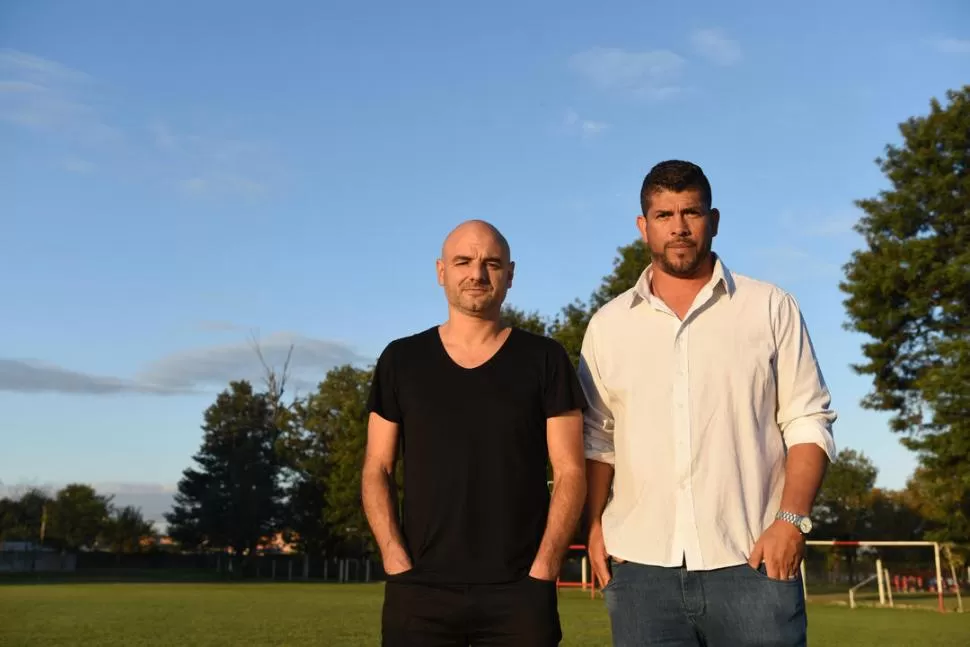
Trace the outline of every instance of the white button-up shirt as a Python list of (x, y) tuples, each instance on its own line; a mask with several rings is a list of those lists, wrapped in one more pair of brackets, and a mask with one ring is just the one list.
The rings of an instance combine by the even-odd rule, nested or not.
[(836, 416), (796, 299), (776, 286), (730, 272), (718, 257), (711, 281), (702, 289), (682, 322), (651, 290), (649, 266), (635, 286), (595, 312), (585, 333), (579, 369), (580, 380), (588, 400), (584, 431), (586, 458), (614, 465), (613, 492), (602, 519), (606, 551), (616, 558), (649, 565), (678, 566), (685, 562), (690, 570), (712, 569), (746, 563), (756, 540), (774, 520), (784, 487), (786, 447), (801, 443), (816, 443), (832, 459), (836, 451), (831, 428)]

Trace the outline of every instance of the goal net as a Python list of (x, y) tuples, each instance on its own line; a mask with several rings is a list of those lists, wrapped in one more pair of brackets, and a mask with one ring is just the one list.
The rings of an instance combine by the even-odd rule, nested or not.
[(802, 568), (806, 600), (848, 605), (853, 608), (864, 606), (875, 606), (909, 608), (934, 608), (942, 612), (949, 610), (962, 610), (960, 584), (938, 543), (922, 541), (826, 541), (808, 540)]

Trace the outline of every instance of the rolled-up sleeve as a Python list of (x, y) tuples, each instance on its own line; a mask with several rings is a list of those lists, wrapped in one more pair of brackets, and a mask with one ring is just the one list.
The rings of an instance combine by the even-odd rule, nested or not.
[(815, 444), (824, 450), (830, 461), (834, 460), (836, 452), (833, 429), (837, 414), (831, 407), (831, 396), (823, 377), (805, 321), (795, 298), (786, 293), (778, 302), (774, 319), (776, 340), (777, 412), (777, 422), (787, 448), (799, 444)]
[(579, 380), (588, 404), (584, 414), (584, 438), (585, 458), (608, 464), (614, 464), (614, 418), (608, 403), (609, 399), (599, 371), (599, 364), (597, 355), (595, 315), (587, 327), (583, 341), (578, 369)]

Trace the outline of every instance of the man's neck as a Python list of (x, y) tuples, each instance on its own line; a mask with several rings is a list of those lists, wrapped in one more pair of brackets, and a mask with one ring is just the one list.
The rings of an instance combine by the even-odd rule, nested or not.
[(482, 317), (471, 316), (457, 311), (451, 310), (447, 321), (439, 327), (441, 335), (450, 342), (467, 347), (487, 344), (493, 341), (503, 333), (505, 328), (498, 315)]

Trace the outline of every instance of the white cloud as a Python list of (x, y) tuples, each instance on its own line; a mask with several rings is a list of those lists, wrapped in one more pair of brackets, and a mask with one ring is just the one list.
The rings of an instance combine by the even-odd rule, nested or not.
[(738, 42), (727, 37), (722, 30), (713, 28), (695, 30), (691, 33), (690, 40), (694, 51), (702, 57), (718, 65), (729, 66), (739, 63), (742, 58), (741, 48)]
[(203, 177), (194, 177), (177, 182), (177, 187), (183, 195), (194, 196), (210, 196), (227, 195), (239, 197), (256, 198), (265, 195), (268, 190), (267, 185), (248, 178), (226, 173), (215, 172)]
[(943, 38), (935, 41), (935, 46), (938, 51), (949, 54), (970, 54), (970, 39)]
[(563, 122), (568, 131), (573, 132), (579, 132), (582, 137), (586, 138), (590, 138), (600, 134), (609, 128), (609, 124), (604, 122), (582, 119), (574, 110), (568, 110), (565, 116)]
[(105, 123), (92, 101), (96, 86), (89, 75), (56, 62), (11, 49), (1, 49), (0, 54), (0, 120), (34, 130), (60, 133), (75, 145), (98, 146), (118, 142), (122, 137), (121, 131)]
[[(108, 115), (125, 111), (93, 76), (57, 62), (14, 50), (0, 50), (0, 120), (42, 134), (54, 136), (71, 152), (62, 154), (61, 167), (73, 172), (88, 172), (96, 166), (103, 171), (121, 174), (135, 172), (142, 177), (149, 177), (186, 196), (256, 198), (266, 196), (280, 169), (269, 146), (226, 131), (225, 120), (188, 129), (142, 115), (127, 115), (126, 122), (147, 124), (143, 129), (120, 128)], [(76, 149), (84, 149), (84, 155), (77, 154)]]
[[(0, 391), (27, 393), (56, 393), (80, 395), (106, 395), (132, 393), (154, 395), (185, 395), (223, 388), (232, 380), (246, 380), (260, 385), (264, 376), (264, 370), (252, 341), (203, 347), (166, 356), (148, 365), (133, 378), (96, 375), (33, 360), (0, 357)], [(343, 364), (364, 365), (373, 361), (342, 342), (318, 339), (292, 333), (277, 333), (257, 342), (264, 359), (270, 367), (281, 370), (291, 345), (293, 349), (289, 367), (291, 384), (300, 390), (314, 389), (330, 369)]]
[(53, 392), (71, 394), (98, 394), (135, 393), (168, 395), (185, 392), (180, 389), (120, 378), (98, 375), (76, 371), (40, 361), (26, 359), (0, 358), (0, 391), (8, 391), (24, 393), (36, 393)]
[(210, 197), (225, 196), (249, 198), (263, 197), (269, 192), (270, 186), (266, 179), (273, 174), (272, 166), (265, 161), (273, 158), (265, 145), (233, 137), (228, 137), (209, 132), (204, 134), (180, 131), (161, 121), (154, 121), (148, 128), (155, 150), (169, 168), (176, 169), (181, 177), (174, 181), (174, 187), (183, 195), (197, 197)]
[(96, 169), (96, 165), (89, 161), (80, 157), (72, 155), (69, 155), (61, 160), (61, 167), (65, 170), (73, 173), (82, 174), (87, 174), (92, 172)]
[(91, 77), (83, 72), (75, 70), (54, 61), (11, 49), (5, 48), (0, 50), (0, 72), (5, 73), (12, 70), (16, 73), (39, 83), (56, 82), (79, 83), (86, 83), (91, 81)]
[(571, 65), (575, 71), (599, 89), (629, 92), (638, 96), (658, 100), (668, 98), (677, 94), (682, 90), (679, 81), (686, 64), (685, 58), (668, 50), (658, 50), (635, 52), (614, 48), (597, 47), (575, 54), (571, 59)]
[(223, 387), (229, 380), (245, 379), (260, 384), (265, 374), (256, 352), (256, 344), (266, 363), (278, 370), (282, 368), (291, 347), (293, 348), (289, 366), (292, 384), (301, 389), (312, 388), (325, 377), (325, 373), (331, 368), (345, 364), (361, 365), (371, 361), (342, 342), (311, 338), (299, 334), (280, 332), (258, 340), (206, 347), (180, 352), (154, 362), (139, 374), (138, 382), (162, 385), (172, 389), (193, 389), (207, 385)]
[(194, 195), (204, 194), (209, 186), (208, 181), (200, 177), (196, 177), (180, 181), (178, 184), (179, 189), (184, 193)]
[(154, 122), (149, 125), (149, 130), (153, 136), (155, 146), (160, 150), (169, 152), (177, 150), (178, 145), (176, 136), (172, 133), (166, 125), (158, 122)]

